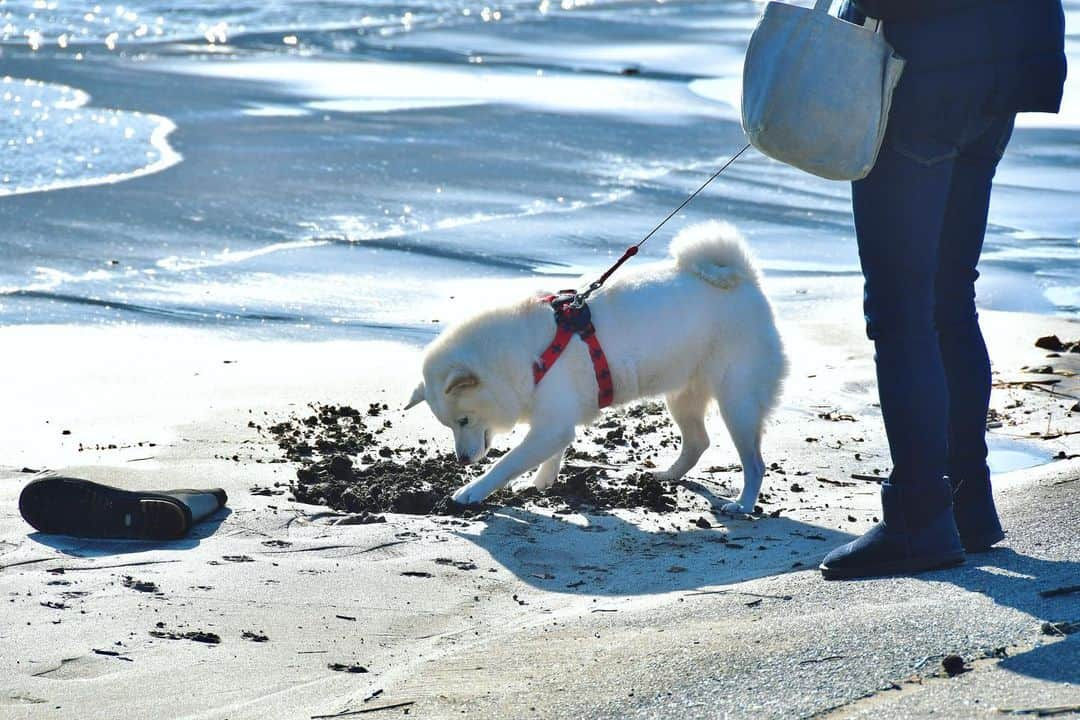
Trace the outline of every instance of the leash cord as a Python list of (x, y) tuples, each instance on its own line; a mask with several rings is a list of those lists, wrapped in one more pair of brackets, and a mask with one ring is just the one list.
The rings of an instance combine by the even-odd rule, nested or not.
[(751, 145), (747, 144), (729, 159), (699, 187), (637, 243), (629, 247), (619, 259), (604, 273), (597, 280), (592, 282), (585, 291), (576, 295), (572, 303), (576, 307), (581, 307), (590, 294), (602, 286), (606, 281), (618, 268), (632, 257), (637, 254), (639, 248), (667, 223), (742, 155)]

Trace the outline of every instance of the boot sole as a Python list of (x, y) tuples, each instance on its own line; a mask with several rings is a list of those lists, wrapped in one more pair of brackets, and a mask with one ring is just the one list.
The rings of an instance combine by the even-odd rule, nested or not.
[(19, 498), (19, 509), (24, 519), (38, 531), (48, 534), (60, 534), (86, 538), (169, 540), (183, 538), (192, 527), (191, 511), (185, 504), (171, 497), (152, 493), (127, 491), (82, 479), (59, 476), (51, 476), (32, 481), (24, 488)]
[(965, 562), (965, 552), (961, 552), (927, 558), (917, 558), (878, 564), (869, 567), (839, 568), (831, 568), (823, 564), (819, 568), (825, 580), (852, 579), (896, 575), (906, 575), (931, 570), (957, 566)]

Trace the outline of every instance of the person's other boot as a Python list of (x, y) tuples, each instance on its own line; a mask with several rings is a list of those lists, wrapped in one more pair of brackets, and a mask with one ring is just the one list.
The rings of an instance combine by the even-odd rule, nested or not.
[(830, 552), (820, 566), (823, 577), (830, 580), (912, 573), (960, 564), (965, 560), (965, 554), (952, 512), (952, 487), (946, 478), (929, 483), (895, 485), (889, 482), (883, 483), (881, 490), (883, 519), (864, 535)]
[(996, 509), (992, 493), (989, 469), (985, 468), (983, 472), (963, 477), (952, 478), (953, 496), (953, 513), (963, 546), (967, 553), (987, 552), (991, 546), (1005, 537)]
[(91, 538), (169, 540), (185, 537), (193, 525), (208, 517), (225, 505), (228, 499), (225, 491), (219, 488), (205, 490), (185, 489), (158, 491), (128, 491), (83, 479), (56, 475), (49, 475), (33, 480), (24, 487), (19, 500), (20, 513), (27, 522), (40, 532)]

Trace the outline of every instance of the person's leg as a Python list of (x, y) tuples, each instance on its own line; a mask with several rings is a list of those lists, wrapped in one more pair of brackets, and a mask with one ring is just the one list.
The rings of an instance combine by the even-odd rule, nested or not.
[(990, 361), (979, 326), (975, 302), (976, 269), (986, 229), (992, 182), (998, 162), (1011, 134), (1014, 116), (995, 117), (971, 143), (963, 147), (955, 163), (940, 244), (935, 313), (939, 346), (947, 380), (949, 404), (947, 472), (955, 488), (954, 513), (965, 548), (968, 552), (984, 550), (1004, 537), (991, 495), (985, 436), (986, 416), (989, 404), (991, 380)]
[(825, 577), (851, 577), (898, 572), (909, 572), (956, 563), (964, 559), (951, 510), (951, 491), (945, 478), (947, 419), (946, 381), (934, 323), (935, 293), (939, 246), (952, 177), (955, 152), (946, 147), (902, 148), (886, 140), (874, 170), (863, 180), (853, 183), (853, 203), (860, 258), (865, 279), (865, 309), (868, 336), (874, 341), (879, 397), (893, 464), (892, 474), (882, 488), (883, 522), (864, 536), (830, 553), (821, 566)]
[(945, 379), (934, 326), (934, 296), (938, 249), (952, 169), (950, 158), (929, 166), (886, 147), (876, 169), (867, 179), (853, 184), (853, 202), (860, 260), (865, 279), (864, 306), (868, 337), (874, 341), (879, 398), (893, 463), (891, 479), (899, 484), (944, 476), (945, 472), (946, 444), (946, 396)]

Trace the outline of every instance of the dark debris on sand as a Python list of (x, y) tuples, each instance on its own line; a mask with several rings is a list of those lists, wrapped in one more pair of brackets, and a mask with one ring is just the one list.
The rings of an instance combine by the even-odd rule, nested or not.
[[(405, 447), (389, 443), (384, 434), (392, 425), (385, 405), (372, 404), (364, 412), (348, 406), (310, 405), (310, 412), (269, 426), (264, 430), (276, 443), (287, 459), (300, 465), (291, 488), (296, 501), (326, 506), (373, 520), (376, 514), (386, 512), (422, 515), (454, 515), (470, 517), (484, 508), (464, 507), (450, 500), (451, 494), (484, 470), (501, 452), (493, 449), (485, 460), (470, 468), (461, 468), (450, 453), (435, 452), (424, 442)], [(643, 508), (657, 512), (669, 512), (677, 508), (676, 486), (644, 473), (619, 478), (606, 467), (570, 463), (564, 469), (559, 482), (545, 493), (531, 488), (517, 494), (505, 490), (489, 498), (490, 505), (548, 507), (558, 511), (586, 509), (601, 511), (617, 508)], [(613, 413), (600, 425), (597, 442), (604, 451), (637, 447), (636, 438), (671, 426), (661, 405), (653, 403), (636, 406), (623, 413)], [(604, 453), (592, 454), (573, 449), (566, 454), (570, 460), (605, 461)]]
[(215, 633), (199, 630), (182, 632), (178, 632), (159, 629), (149, 631), (150, 635), (157, 638), (175, 640), (188, 640), (208, 644), (221, 644), (220, 636)]
[(1036, 347), (1054, 352), (1080, 353), (1080, 340), (1072, 341), (1063, 341), (1056, 335), (1051, 335), (1038, 338), (1034, 343)]
[(569, 467), (570, 473), (552, 488), (544, 492), (530, 488), (504, 499), (503, 504), (510, 506), (520, 506), (531, 504), (558, 507), (551, 502), (555, 497), (573, 511), (584, 507), (597, 509), (620, 508), (643, 508), (657, 512), (670, 512), (676, 509), (677, 503), (674, 486), (670, 483), (663, 482), (648, 473), (638, 473), (614, 483), (609, 472), (603, 468), (592, 466), (579, 468)]
[(336, 662), (327, 664), (328, 669), (339, 672), (356, 673), (366, 673), (368, 672), (367, 668), (357, 664), (351, 663), (339, 663)]
[(138, 580), (130, 576), (125, 575), (122, 579), (123, 586), (140, 592), (151, 593), (155, 593), (159, 592), (159, 588), (154, 582)]
[(964, 658), (958, 655), (950, 654), (945, 657), (942, 661), (942, 668), (950, 678), (968, 671)]

